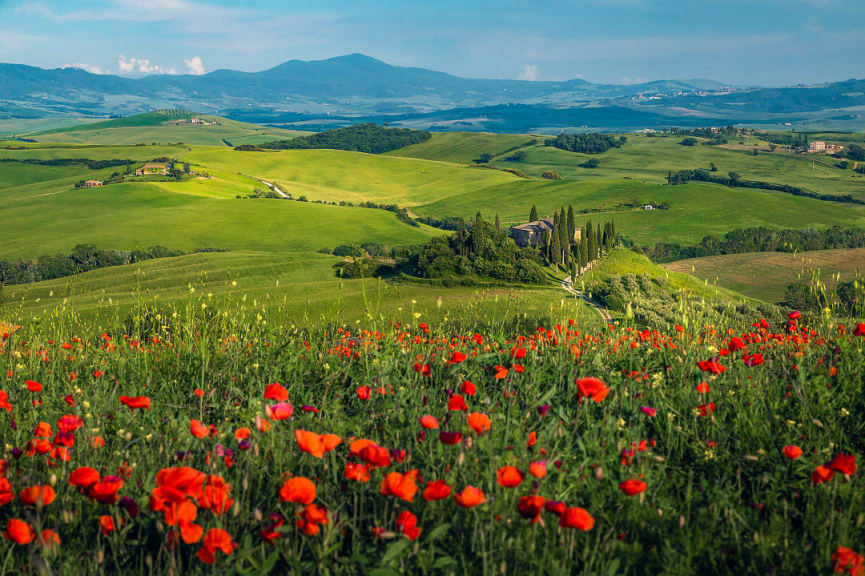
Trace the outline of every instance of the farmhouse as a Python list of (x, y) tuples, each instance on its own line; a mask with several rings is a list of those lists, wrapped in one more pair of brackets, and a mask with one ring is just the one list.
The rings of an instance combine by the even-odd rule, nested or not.
[(94, 180), (87, 180), (86, 182), (85, 180), (83, 187), (87, 188), (98, 187), (104, 186), (102, 181)]
[[(546, 218), (512, 227), (512, 235), (516, 244), (521, 246), (538, 245), (545, 244), (548, 240), (548, 235), (552, 232), (554, 223), (553, 218)], [(575, 231), (573, 240), (579, 240), (581, 237), (581, 231), (578, 227)]]
[(809, 143), (809, 152), (824, 152), (828, 153), (842, 150), (843, 146), (832, 144), (828, 144), (824, 141), (814, 141)]
[(150, 175), (167, 175), (168, 171), (168, 167), (166, 164), (148, 163), (141, 168), (135, 171), (135, 175), (139, 176)]

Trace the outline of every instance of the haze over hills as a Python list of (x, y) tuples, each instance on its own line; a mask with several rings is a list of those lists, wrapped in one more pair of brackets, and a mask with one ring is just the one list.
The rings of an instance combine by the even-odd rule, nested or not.
[(555, 131), (571, 128), (617, 129), (680, 125), (735, 123), (772, 124), (818, 122), (855, 127), (862, 121), (858, 107), (865, 107), (865, 80), (851, 80), (812, 87), (764, 88), (733, 87), (708, 80), (661, 80), (629, 85), (595, 84), (579, 78), (560, 82), (464, 78), (426, 69), (394, 66), (359, 53), (318, 61), (293, 60), (260, 72), (221, 70), (202, 75), (154, 75), (137, 79), (95, 74), (73, 68), (47, 70), (19, 64), (0, 64), (0, 118), (37, 118), (55, 116), (101, 117), (139, 113), (157, 108), (180, 107), (253, 122), (266, 122), (313, 129), (364, 120), (380, 121), (439, 129), (486, 130), (493, 131), (524, 130)]

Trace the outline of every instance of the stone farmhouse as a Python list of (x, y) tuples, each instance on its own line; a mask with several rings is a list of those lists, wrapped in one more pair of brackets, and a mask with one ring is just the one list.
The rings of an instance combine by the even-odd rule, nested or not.
[(94, 180), (87, 180), (86, 182), (85, 180), (83, 187), (87, 188), (98, 187), (104, 186), (102, 181)]
[(832, 144), (828, 144), (824, 141), (813, 141), (809, 143), (809, 152), (821, 152), (828, 153), (842, 150), (844, 146)]
[[(516, 244), (520, 246), (532, 246), (543, 245), (548, 242), (549, 236), (552, 232), (554, 223), (552, 218), (546, 218), (512, 227), (512, 235)], [(581, 229), (577, 228), (574, 233), (573, 242), (581, 239)]]
[(167, 175), (168, 171), (168, 166), (165, 164), (147, 163), (142, 168), (135, 170), (135, 176), (156, 175)]

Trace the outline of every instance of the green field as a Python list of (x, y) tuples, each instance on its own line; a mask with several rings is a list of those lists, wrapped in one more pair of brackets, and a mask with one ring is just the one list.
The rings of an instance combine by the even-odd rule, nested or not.
[(121, 321), (134, 309), (144, 307), (167, 310), (238, 308), (249, 314), (260, 314), (277, 322), (293, 322), (310, 325), (338, 320), (345, 322), (387, 319), (410, 323), (418, 320), (444, 322), (458, 317), (461, 323), (493, 325), (511, 323), (516, 319), (547, 319), (561, 315), (580, 318), (585, 326), (593, 326), (599, 322), (598, 315), (584, 304), (558, 287), (518, 287), (488, 286), (449, 288), (416, 282), (395, 283), (374, 279), (343, 280), (335, 276), (334, 265), (340, 258), (309, 252), (274, 253), (239, 250), (227, 253), (194, 254), (96, 270), (73, 277), (6, 287), (0, 311), (7, 322), (25, 323), (36, 318), (50, 317), (61, 310), (92, 320), (97, 318), (104, 322)]
[(189, 145), (234, 146), (245, 144), (258, 144), (269, 141), (290, 138), (308, 133), (274, 128), (240, 122), (210, 115), (188, 115), (217, 123), (213, 125), (177, 124), (160, 113), (149, 113), (120, 119), (95, 122), (84, 125), (63, 127), (28, 135), (27, 137), (42, 142), (54, 142), (84, 144), (113, 145), (146, 143), (151, 144), (182, 142)]
[(451, 133), (433, 133), (430, 139), (424, 142), (390, 152), (388, 155), (435, 160), (465, 164), (473, 163), (483, 153), (488, 153), (494, 157), (502, 155), (507, 150), (517, 147), (522, 148), (533, 139), (543, 143), (543, 136), (479, 133), (449, 132)]
[(667, 269), (695, 276), (711, 283), (730, 288), (744, 294), (770, 302), (783, 302), (786, 286), (795, 283), (809, 284), (814, 276), (819, 277), (820, 281), (830, 288), (841, 282), (854, 281), (865, 268), (865, 248), (803, 252), (795, 254), (774, 252), (723, 255), (684, 260), (663, 265)]

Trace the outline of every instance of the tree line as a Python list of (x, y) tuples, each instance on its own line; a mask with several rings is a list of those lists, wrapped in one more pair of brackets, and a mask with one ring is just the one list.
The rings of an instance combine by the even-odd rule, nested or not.
[(551, 146), (567, 151), (591, 154), (600, 154), (611, 148), (621, 148), (627, 141), (626, 136), (617, 137), (605, 134), (598, 133), (568, 134), (561, 133), (556, 138), (546, 139), (544, 142), (545, 146)]
[(855, 198), (851, 195), (839, 195), (821, 194), (787, 184), (780, 184), (762, 181), (744, 180), (737, 172), (729, 172), (727, 176), (719, 176), (706, 169), (696, 169), (692, 170), (683, 170), (676, 172), (668, 171), (667, 180), (668, 185), (681, 185), (691, 180), (719, 184), (730, 187), (762, 189), (783, 192), (796, 196), (800, 196), (820, 200), (865, 205), (865, 201)]
[(699, 244), (691, 245), (661, 242), (651, 246), (636, 247), (636, 251), (644, 253), (655, 262), (665, 262), (709, 256), (753, 252), (794, 252), (843, 248), (858, 248), (865, 247), (865, 229), (834, 226), (823, 230), (807, 229), (774, 229), (759, 227), (732, 230), (720, 238), (711, 235), (704, 237)]
[(353, 151), (375, 154), (391, 151), (428, 140), (432, 136), (429, 131), (421, 130), (390, 128), (371, 123), (364, 123), (286, 140), (280, 140), (259, 144), (258, 149), (327, 149)]
[[(79, 244), (68, 254), (43, 255), (37, 259), (9, 261), (0, 259), (0, 286), (29, 283), (70, 276), (79, 273), (106, 267), (117, 266), (159, 258), (180, 256), (188, 253), (180, 250), (171, 250), (163, 246), (157, 246), (129, 251), (112, 249), (105, 250), (89, 244)], [(205, 252), (224, 252), (228, 250), (215, 248), (200, 248), (193, 251), (194, 253)]]

